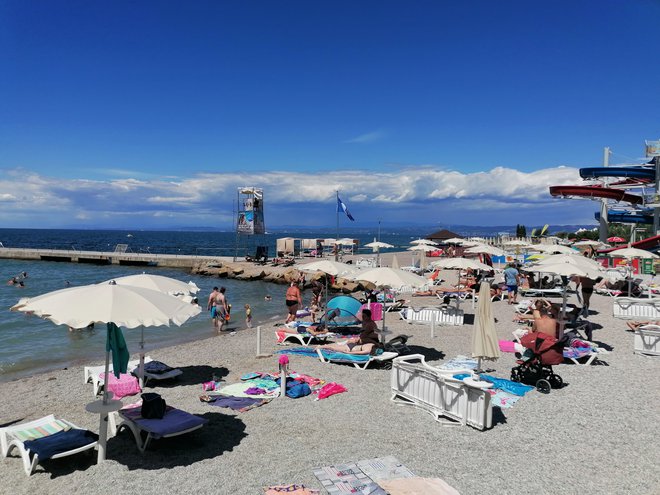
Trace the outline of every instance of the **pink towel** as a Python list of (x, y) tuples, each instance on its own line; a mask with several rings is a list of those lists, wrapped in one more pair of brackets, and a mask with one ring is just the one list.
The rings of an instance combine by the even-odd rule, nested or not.
[(515, 343), (511, 341), (501, 340), (499, 342), (499, 346), (500, 350), (504, 352), (508, 352), (512, 353), (515, 352)]
[(369, 308), (369, 304), (363, 304), (360, 309), (357, 316), (360, 320), (362, 319), (361, 314), (363, 309), (367, 309), (371, 309), (372, 315), (372, 321), (381, 321), (383, 318), (383, 303), (371, 303), (370, 308)]
[[(117, 379), (112, 372), (109, 376), (108, 385), (108, 391), (113, 392), (113, 399), (120, 399), (126, 396), (136, 395), (140, 393), (141, 389), (139, 386), (138, 379), (132, 375), (121, 373), (119, 379)], [(99, 375), (102, 382), (104, 378), (104, 372)]]

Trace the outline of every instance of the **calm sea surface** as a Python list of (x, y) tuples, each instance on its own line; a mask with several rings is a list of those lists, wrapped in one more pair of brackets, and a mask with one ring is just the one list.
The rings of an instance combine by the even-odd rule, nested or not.
[[(200, 287), (199, 300), (204, 306), (213, 285), (225, 285), (232, 310), (231, 329), (244, 330), (243, 309), (245, 302), (252, 305), (255, 324), (272, 325), (275, 319), (283, 320), (285, 310), (282, 303), (287, 287), (259, 281), (250, 282), (194, 276), (183, 270), (112, 265), (100, 266), (83, 264), (36, 261), (0, 260), (0, 381), (6, 381), (38, 372), (65, 367), (73, 364), (92, 361), (102, 361), (104, 354), (105, 326), (99, 325), (93, 330), (69, 332), (65, 326), (57, 326), (48, 321), (8, 310), (22, 297), (32, 297), (63, 288), (68, 282), (72, 287), (102, 282), (120, 276), (146, 272), (172, 277), (186, 282), (192, 280)], [(229, 256), (235, 254), (236, 238), (235, 233), (221, 232), (180, 232), (60, 230), (0, 229), (0, 242), (6, 247), (15, 247), (103, 251), (114, 250), (115, 244), (128, 244), (131, 251), (140, 252)], [(148, 345), (156, 342), (162, 347), (213, 336), (215, 332), (207, 313), (203, 311), (200, 315), (180, 327), (145, 328), (145, 340)], [(251, 244), (242, 246), (252, 252), (255, 244), (268, 245), (271, 256), (275, 250), (275, 240), (280, 237), (321, 238), (336, 236), (332, 231), (309, 231), (275, 232), (251, 239)], [(381, 241), (393, 244), (397, 251), (409, 247), (411, 240), (429, 234), (429, 229), (416, 231), (408, 230), (396, 232), (381, 232)], [(377, 233), (364, 230), (343, 233), (339, 235), (359, 239), (361, 245), (373, 241)], [(124, 330), (131, 354), (137, 352), (140, 330)], [(5, 285), (5, 281), (23, 271), (29, 272), (25, 288)], [(272, 295), (272, 301), (263, 300), (266, 295)]]

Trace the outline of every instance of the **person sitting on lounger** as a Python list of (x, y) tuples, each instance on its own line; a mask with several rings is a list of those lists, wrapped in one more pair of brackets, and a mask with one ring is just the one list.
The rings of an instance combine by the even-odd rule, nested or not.
[(555, 316), (553, 315), (552, 310), (544, 307), (540, 311), (540, 317), (535, 319), (532, 326), (532, 331), (542, 333), (552, 337), (557, 338), (558, 332), (558, 328), (559, 324)]
[(644, 322), (636, 321), (630, 321), (625, 323), (628, 327), (630, 329), (626, 331), (633, 331), (633, 332), (640, 328), (641, 326), (650, 325), (660, 325), (660, 321), (648, 321)]
[(380, 346), (380, 340), (377, 331), (377, 325), (372, 319), (372, 312), (368, 309), (362, 309), (362, 331), (357, 338), (350, 339), (341, 344), (327, 344), (319, 348), (332, 350), (340, 352), (355, 354), (369, 354), (375, 351), (376, 348)]

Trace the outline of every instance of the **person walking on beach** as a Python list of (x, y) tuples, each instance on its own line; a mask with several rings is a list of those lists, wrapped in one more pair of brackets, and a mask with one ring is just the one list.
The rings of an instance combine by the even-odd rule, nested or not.
[(214, 323), (214, 325), (217, 329), (217, 315), (216, 300), (216, 296), (219, 290), (217, 286), (212, 288), (213, 289), (209, 296), (207, 304), (207, 309), (210, 313), (211, 318)]
[(509, 263), (507, 267), (503, 272), (505, 280), (505, 284), (507, 288), (508, 300), (508, 305), (516, 304), (517, 293), (518, 291), (518, 286), (520, 282), (520, 275), (518, 271), (513, 263)]
[(291, 281), (290, 285), (286, 292), (286, 304), (288, 312), (288, 315), (285, 323), (289, 323), (296, 320), (296, 314), (299, 307), (302, 303), (302, 295), (300, 290), (295, 280)]
[(249, 304), (245, 304), (245, 317), (246, 327), (248, 328), (252, 328), (252, 310)]
[(229, 307), (225, 293), (227, 288), (221, 286), (219, 290), (216, 294), (215, 297), (216, 317), (215, 321), (216, 327), (218, 331), (223, 331), (224, 326), (227, 322), (227, 317), (229, 314)]

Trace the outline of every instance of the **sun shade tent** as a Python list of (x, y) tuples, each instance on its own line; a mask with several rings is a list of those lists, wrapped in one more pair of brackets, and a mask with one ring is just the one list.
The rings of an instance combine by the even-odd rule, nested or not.
[(350, 296), (337, 296), (328, 301), (326, 313), (324, 319), (326, 320), (326, 324), (337, 326), (354, 324), (359, 322), (358, 316), (362, 307), (362, 303), (358, 300)]
[[(108, 327), (106, 346), (105, 377), (109, 374), (110, 353), (113, 336), (122, 336), (118, 326), (130, 329), (142, 326), (160, 326), (181, 325), (201, 311), (199, 306), (190, 304), (174, 297), (151, 289), (113, 284), (83, 286), (63, 289), (20, 302), (10, 309), (33, 314), (51, 321), (58, 325), (66, 325), (73, 328), (82, 328), (92, 323), (106, 323)], [(88, 405), (86, 410), (100, 414), (98, 461), (102, 462), (105, 458), (108, 419), (108, 413), (121, 407), (123, 403), (109, 399), (108, 387), (104, 386), (103, 399)], [(121, 371), (126, 372), (127, 356), (126, 361), (118, 366), (113, 366), (115, 372)]]

